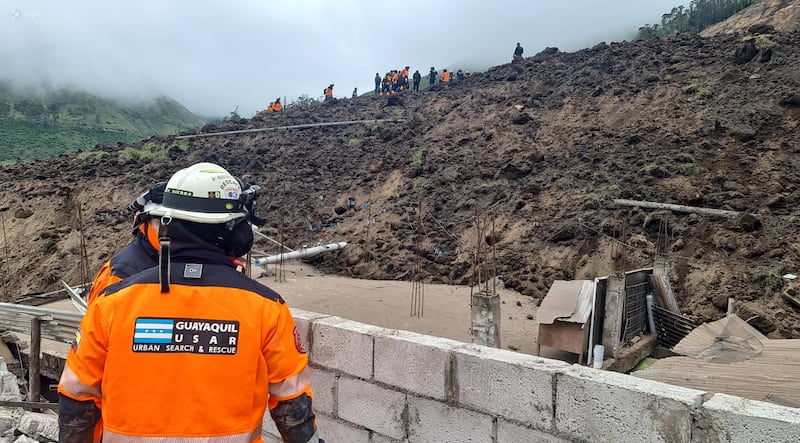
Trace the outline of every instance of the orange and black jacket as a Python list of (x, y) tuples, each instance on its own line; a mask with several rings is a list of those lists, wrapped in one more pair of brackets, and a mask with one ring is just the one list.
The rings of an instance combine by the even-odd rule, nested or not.
[(275, 102), (273, 105), (273, 109), (275, 112), (279, 112), (282, 111), (282, 104), (279, 102)]
[(134, 240), (104, 264), (98, 272), (93, 281), (86, 302), (90, 305), (104, 289), (110, 285), (157, 264), (159, 246), (158, 233), (145, 221), (139, 226)]
[(168, 292), (162, 293), (159, 281), (159, 267), (153, 267), (111, 286), (89, 307), (68, 356), (58, 388), (60, 442), (91, 442), (93, 425), (102, 417), (105, 441), (146, 442), (154, 440), (176, 442), (202, 441), (231, 443), (261, 441), (262, 421), (266, 406), (286, 442), (308, 442), (316, 432), (306, 354), (289, 309), (279, 294), (238, 272), (227, 257), (214, 251), (202, 250), (175, 251), (170, 264), (171, 284)]

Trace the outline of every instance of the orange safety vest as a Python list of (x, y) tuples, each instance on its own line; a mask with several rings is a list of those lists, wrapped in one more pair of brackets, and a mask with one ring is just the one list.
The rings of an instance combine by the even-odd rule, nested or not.
[(279, 112), (282, 110), (282, 106), (281, 103), (277, 102), (273, 104), (273, 109), (275, 112)]
[(331, 98), (333, 97), (333, 89), (329, 87), (326, 87), (324, 91), (326, 97)]
[(392, 77), (392, 79), (393, 83), (397, 83), (399, 78), (399, 74), (396, 72), (395, 72)]
[[(147, 243), (141, 243), (144, 239), (136, 239), (104, 264), (98, 272), (93, 281), (87, 297), (87, 303), (91, 304), (105, 288), (125, 278), (157, 264), (157, 252), (160, 248), (157, 231), (148, 223), (142, 223), (139, 227), (139, 233), (145, 237)], [(148, 246), (152, 247), (152, 251), (144, 251)]]
[(274, 108), (274, 105), (271, 103), (266, 109), (267, 112), (273, 112)]
[(409, 70), (404, 68), (401, 73), (402, 77), (403, 77), (407, 78), (409, 73), (408, 71)]
[(448, 72), (443, 72), (442, 75), (442, 82), (449, 82), (450, 78), (450, 73)]
[(70, 350), (57, 392), (76, 401), (92, 401), (101, 406), (104, 435), (109, 441), (146, 442), (154, 439), (176, 441), (244, 442), (260, 441), (262, 422), (265, 410), (305, 394), (312, 398), (307, 355), (288, 307), (277, 293), (236, 271), (225, 256), (211, 252), (188, 260), (173, 260), (170, 269), (172, 280), (169, 293), (161, 293), (158, 267), (151, 268), (108, 288), (107, 293), (90, 305)]

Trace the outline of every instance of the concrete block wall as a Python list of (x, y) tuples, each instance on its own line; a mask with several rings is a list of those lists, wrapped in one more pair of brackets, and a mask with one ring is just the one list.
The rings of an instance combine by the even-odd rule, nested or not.
[[(421, 442), (615, 442), (800, 442), (800, 410), (721, 394), (712, 396), (704, 392), (518, 353), (404, 331), (391, 330), (330, 316), (292, 309), (299, 331), (309, 353), (319, 432), (327, 443), (352, 442), (374, 443)], [(268, 443), (281, 441), (268, 414), (264, 422), (264, 440)]]

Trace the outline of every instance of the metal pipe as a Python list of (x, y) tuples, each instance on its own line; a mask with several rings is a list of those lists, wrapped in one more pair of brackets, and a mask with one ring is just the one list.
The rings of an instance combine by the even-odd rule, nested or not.
[(650, 332), (654, 334), (657, 333), (655, 324), (653, 311), (654, 297), (652, 292), (649, 292), (646, 296), (647, 315), (649, 324)]
[(286, 129), (296, 129), (316, 127), (349, 125), (361, 123), (401, 122), (404, 120), (400, 119), (374, 119), (372, 120), (361, 120), (351, 121), (329, 122), (294, 125), (263, 128), (258, 128), (242, 130), (226, 131), (178, 136), (173, 138), (177, 140), (183, 139), (201, 138), (252, 133), (263, 132)]
[(274, 255), (253, 260), (253, 263), (258, 266), (277, 263), (286, 260), (304, 258), (309, 257), (323, 253), (330, 252), (342, 249), (348, 244), (345, 242), (338, 242), (325, 245), (301, 249), (296, 251)]

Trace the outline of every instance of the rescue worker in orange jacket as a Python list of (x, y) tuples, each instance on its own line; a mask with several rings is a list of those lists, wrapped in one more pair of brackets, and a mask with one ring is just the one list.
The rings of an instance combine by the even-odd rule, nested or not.
[(127, 211), (136, 213), (133, 232), (135, 239), (105, 263), (94, 278), (87, 297), (87, 304), (91, 304), (106, 287), (150, 267), (155, 266), (158, 262), (159, 243), (158, 238), (159, 222), (157, 218), (150, 217), (145, 213), (161, 203), (166, 182), (158, 182), (151, 189), (135, 198), (128, 207)]
[(273, 112), (274, 110), (274, 102), (271, 102), (267, 108), (266, 109), (267, 112)]
[(280, 98), (276, 98), (276, 99), (273, 103), (273, 111), (276, 112), (281, 112), (283, 107), (280, 101)]
[(267, 407), (285, 442), (323, 442), (317, 436), (307, 364), (308, 359), (289, 309), (279, 294), (236, 271), (229, 258), (243, 256), (254, 242), (247, 209), (249, 201), (257, 196), (257, 186), (243, 192), (239, 181), (218, 165), (201, 162), (174, 174), (167, 183), (162, 204), (148, 212), (150, 216), (161, 217), (160, 264), (110, 286), (90, 305), (72, 345), (59, 384), (59, 442), (92, 442), (92, 427), (103, 416), (104, 441), (147, 442), (155, 441), (248, 443), (260, 440), (264, 412)]
[(443, 83), (448, 83), (450, 80), (450, 73), (446, 70), (448, 69), (443, 69), (441, 81)]
[(325, 88), (324, 92), (325, 98), (325, 100), (332, 99), (333, 97), (333, 90), (334, 84), (330, 84), (329, 86)]

